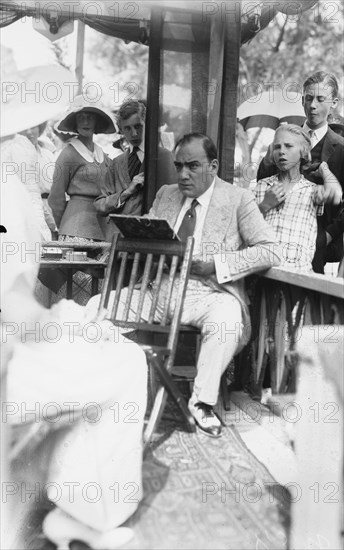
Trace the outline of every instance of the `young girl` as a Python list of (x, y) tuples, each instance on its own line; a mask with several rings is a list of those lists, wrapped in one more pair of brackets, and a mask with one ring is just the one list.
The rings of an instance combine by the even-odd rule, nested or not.
[[(278, 170), (276, 175), (258, 181), (255, 192), (257, 202), (267, 222), (273, 226), (282, 246), (282, 265), (300, 270), (311, 271), (317, 234), (317, 217), (323, 213), (322, 196), (323, 186), (319, 186), (307, 180), (302, 174), (302, 169), (310, 160), (311, 140), (299, 126), (290, 124), (280, 125), (276, 131), (272, 147), (272, 156)], [(333, 176), (326, 163), (322, 163), (319, 168), (319, 175), (325, 178)]]

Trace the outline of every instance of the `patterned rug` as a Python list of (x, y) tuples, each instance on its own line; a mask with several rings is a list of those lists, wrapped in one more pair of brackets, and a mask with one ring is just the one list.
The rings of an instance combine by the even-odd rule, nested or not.
[(152, 450), (145, 459), (143, 473), (145, 496), (137, 512), (126, 524), (135, 530), (135, 539), (125, 548), (136, 549), (211, 549), (244, 550), (287, 549), (287, 540), (289, 509), (289, 495), (278, 485), (264, 466), (249, 452), (233, 425), (223, 428), (223, 436), (219, 439), (210, 438), (200, 433), (190, 434), (163, 420), (162, 427), (170, 429), (152, 445)]
[[(133, 550), (155, 549), (160, 550), (174, 549), (213, 550), (285, 550), (288, 546), (287, 535), (289, 528), (289, 496), (283, 488), (279, 486), (268, 471), (247, 448), (234, 426), (223, 427), (223, 436), (219, 439), (210, 438), (199, 432), (192, 434), (185, 431), (177, 414), (177, 422), (172, 418), (174, 411), (169, 408), (169, 417), (163, 416), (160, 428), (144, 461), (143, 472), (144, 498), (137, 511), (125, 524), (134, 530), (135, 538), (123, 548)], [(43, 518), (52, 506), (47, 502), (45, 507), (41, 506), (30, 513), (20, 530), (24, 546), (27, 550), (54, 549), (54, 545), (39, 544), (37, 538)], [(18, 549), (17, 545), (10, 547)]]

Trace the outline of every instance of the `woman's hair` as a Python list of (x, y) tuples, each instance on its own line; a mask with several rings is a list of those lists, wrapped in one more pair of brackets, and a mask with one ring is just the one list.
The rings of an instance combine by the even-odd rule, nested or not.
[(283, 124), (278, 127), (275, 133), (274, 140), (275, 142), (275, 137), (282, 131), (286, 131), (293, 135), (298, 137), (300, 142), (300, 163), (303, 167), (311, 161), (311, 156), (310, 152), (311, 148), (311, 142), (310, 138), (300, 126), (293, 124)]
[(100, 131), (103, 125), (103, 122), (101, 116), (90, 109), (89, 110), (87, 107), (82, 109), (76, 113), (75, 114), (73, 121), (73, 128), (71, 131), (72, 135), (73, 133), (78, 134), (77, 125), (77, 120), (76, 115), (83, 112), (89, 113), (95, 117), (95, 126), (94, 133), (101, 133)]
[(327, 72), (323, 71), (319, 71), (310, 75), (305, 81), (303, 85), (303, 91), (309, 86), (315, 84), (324, 83), (331, 87), (332, 93), (332, 99), (336, 98), (338, 97), (339, 89), (337, 80), (334, 74)]

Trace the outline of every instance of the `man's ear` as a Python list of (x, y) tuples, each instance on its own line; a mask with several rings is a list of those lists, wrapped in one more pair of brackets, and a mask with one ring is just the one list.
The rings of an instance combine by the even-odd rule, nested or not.
[(219, 167), (219, 163), (218, 159), (214, 159), (211, 161), (212, 169), (215, 173), (216, 174), (217, 174)]
[(333, 98), (332, 102), (331, 109), (335, 109), (338, 103), (338, 98), (336, 97), (337, 98)]

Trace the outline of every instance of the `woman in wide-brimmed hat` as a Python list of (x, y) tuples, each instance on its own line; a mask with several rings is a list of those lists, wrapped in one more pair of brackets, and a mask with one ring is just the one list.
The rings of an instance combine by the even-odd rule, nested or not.
[[(57, 126), (57, 130), (67, 132), (73, 132), (77, 134), (61, 152), (57, 159), (49, 201), (58, 228), (60, 240), (83, 239), (98, 241), (105, 239), (105, 219), (98, 215), (93, 205), (93, 201), (99, 194), (100, 184), (106, 176), (108, 168), (107, 158), (102, 149), (92, 140), (95, 133), (115, 133), (115, 129), (112, 119), (104, 110), (87, 101), (81, 96), (77, 96), (66, 115)], [(67, 194), (69, 200), (65, 199)]]

